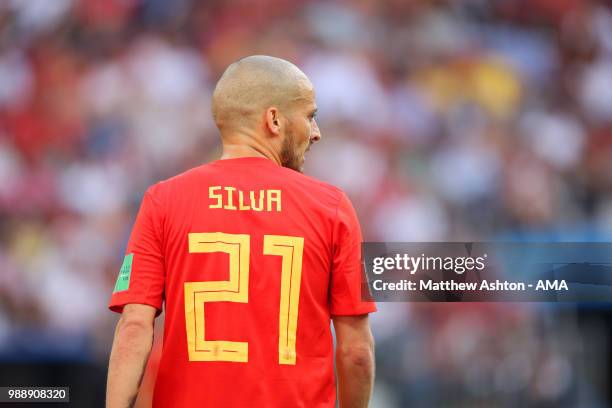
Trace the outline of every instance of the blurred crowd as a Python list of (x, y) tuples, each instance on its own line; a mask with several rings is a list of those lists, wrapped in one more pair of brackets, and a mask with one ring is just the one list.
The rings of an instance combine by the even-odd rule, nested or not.
[[(308, 153), (305, 172), (343, 188), (355, 204), (367, 241), (481, 241), (497, 239), (609, 241), (612, 230), (612, 7), (610, 2), (591, 0), (462, 0), (254, 1), (130, 0), (0, 0), (0, 360), (87, 360), (103, 362), (107, 358), (115, 316), (104, 312), (142, 194), (150, 184), (219, 157), (220, 143), (209, 109), (213, 85), (228, 64), (249, 54), (267, 54), (289, 59), (302, 68), (315, 85), (323, 140)], [(378, 387), (381, 406), (431, 401), (441, 389), (459, 396), (455, 406), (496, 395), (530, 395), (528, 402), (557, 403), (580, 388), (582, 397), (589, 395), (575, 371), (581, 348), (571, 346), (572, 329), (557, 337), (528, 309), (507, 306), (407, 305), (384, 305), (374, 320), (380, 366)], [(470, 361), (472, 370), (456, 371)]]

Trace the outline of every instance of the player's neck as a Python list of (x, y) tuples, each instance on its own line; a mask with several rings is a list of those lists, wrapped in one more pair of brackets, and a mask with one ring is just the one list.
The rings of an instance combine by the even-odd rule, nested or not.
[(280, 165), (280, 160), (271, 150), (262, 148), (258, 146), (253, 146), (241, 144), (229, 144), (223, 143), (223, 151), (222, 155), (220, 159), (222, 160), (226, 159), (230, 159), (250, 157), (261, 157), (266, 158)]

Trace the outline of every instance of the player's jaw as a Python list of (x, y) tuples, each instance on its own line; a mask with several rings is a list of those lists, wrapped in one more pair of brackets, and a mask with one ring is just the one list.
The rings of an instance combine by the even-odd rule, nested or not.
[(294, 132), (290, 129), (287, 129), (286, 137), (281, 150), (281, 165), (299, 172), (303, 172), (303, 168), (305, 160), (305, 154), (313, 143), (307, 138), (304, 143), (300, 144)]

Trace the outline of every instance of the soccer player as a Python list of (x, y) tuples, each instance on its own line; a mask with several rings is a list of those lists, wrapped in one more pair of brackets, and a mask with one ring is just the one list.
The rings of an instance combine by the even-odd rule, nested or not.
[(315, 118), (316, 107), (312, 83), (296, 66), (284, 60), (267, 56), (250, 56), (229, 66), (215, 87), (212, 103), (213, 116), (221, 134), (223, 149), (222, 158), (151, 186), (143, 198), (109, 307), (122, 314), (117, 326), (108, 371), (107, 407), (128, 407), (134, 403), (152, 344), (154, 320), (166, 303), (163, 349), (153, 397), (154, 407), (335, 407), (336, 398), (331, 318), (337, 338), (336, 359), (340, 407), (367, 407), (373, 382), (373, 342), (367, 314), (375, 310), (375, 304), (362, 300), (361, 234), (357, 217), (346, 195), (339, 189), (301, 174), (306, 151), (321, 137)]

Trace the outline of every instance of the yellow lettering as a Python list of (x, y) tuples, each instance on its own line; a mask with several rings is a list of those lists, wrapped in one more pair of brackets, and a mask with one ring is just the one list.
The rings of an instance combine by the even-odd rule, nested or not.
[[(247, 341), (211, 340), (205, 331), (208, 306), (211, 302), (234, 302), (248, 305), (249, 293), (250, 236), (243, 234), (216, 233), (188, 233), (189, 253), (227, 253), (229, 260), (229, 279), (224, 281), (192, 281), (184, 282), (184, 301), (188, 356), (189, 360), (202, 362), (221, 361), (240, 363), (249, 363), (249, 345)], [(278, 329), (278, 363), (282, 365), (296, 365), (297, 361), (296, 343), (304, 246), (304, 237), (263, 235), (263, 255), (281, 256), (281, 267)]]
[(221, 189), (221, 186), (210, 186), (209, 189), (209, 198), (212, 199), (217, 199), (217, 203), (215, 204), (209, 204), (209, 208), (222, 208), (222, 195), (220, 194), (216, 194), (215, 191)]
[(227, 203), (223, 208), (227, 210), (237, 210), (237, 208), (233, 203), (233, 192), (237, 190), (236, 189), (235, 187), (230, 187), (226, 186), (225, 189), (227, 192), (227, 199), (228, 199)]
[(252, 210), (257, 211), (261, 211), (263, 210), (263, 206), (264, 190), (260, 190), (259, 193), (259, 201), (258, 206), (255, 199), (255, 191), (250, 191), (250, 200), (252, 208)]
[[(209, 203), (209, 208), (221, 208), (226, 210), (255, 211), (272, 211), (281, 212), (282, 207), (281, 200), (281, 190), (252, 190), (248, 191), (248, 198), (246, 197), (247, 192), (243, 191), (231, 186), (209, 186), (209, 198), (216, 201)], [(224, 196), (222, 190), (225, 190), (227, 196)], [(266, 207), (264, 210), (264, 201), (265, 200)], [(237, 191), (238, 197), (234, 197)]]
[(250, 206), (246, 205), (244, 205), (244, 202), (243, 191), (240, 190), (238, 191), (239, 195), (239, 210), (250, 210)]
[[(217, 361), (248, 362), (248, 342), (215, 340), (207, 340), (205, 333), (205, 318), (206, 302), (229, 302), (248, 303), (250, 244), (250, 236), (243, 234), (228, 234), (217, 232), (215, 233), (188, 233), (189, 253), (210, 253), (221, 252), (229, 254), (229, 280), (221, 281), (206, 281), (184, 282), (185, 310), (185, 318), (187, 333), (188, 355), (190, 361)], [(296, 301), (300, 299), (298, 291)]]
[(279, 358), (279, 364), (296, 365), (296, 338), (298, 318), (298, 309), (303, 259), (304, 238), (300, 237), (269, 235), (264, 235), (264, 254), (269, 255), (276, 255), (282, 257), (280, 309), (279, 318), (279, 340), (278, 344)]
[(273, 201), (274, 202), (276, 203), (276, 211), (279, 212), (281, 211), (281, 190), (268, 190), (267, 201), (267, 211), (271, 211)]

